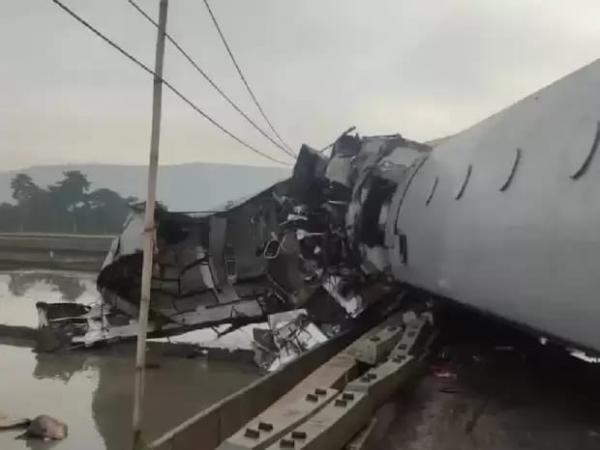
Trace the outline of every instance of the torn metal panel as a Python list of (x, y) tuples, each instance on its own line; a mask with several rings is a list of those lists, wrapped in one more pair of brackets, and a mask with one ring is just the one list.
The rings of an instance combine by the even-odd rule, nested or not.
[(354, 348), (352, 353), (358, 361), (368, 364), (374, 365), (382, 361), (390, 352), (395, 345), (401, 338), (404, 332), (402, 327), (398, 324), (392, 323), (381, 329), (368, 338), (357, 344)]
[[(315, 324), (310, 321), (306, 310), (300, 309), (270, 315), (268, 319), (269, 329), (261, 338), (255, 347), (255, 359), (260, 366), (270, 371), (275, 370), (284, 364), (294, 359), (299, 355), (319, 344), (325, 342), (328, 338)], [(265, 341), (270, 343), (265, 345)], [(269, 334), (268, 338), (264, 335)]]
[(356, 317), (365, 309), (365, 302), (360, 294), (350, 293), (350, 295), (344, 296), (342, 292), (342, 278), (338, 276), (328, 276), (323, 283), (324, 288), (339, 305), (352, 317)]
[(290, 197), (295, 199), (298, 204), (311, 205), (319, 204), (321, 199), (321, 192), (326, 184), (325, 177), (325, 172), (327, 164), (327, 160), (322, 154), (306, 145), (302, 145), (294, 167), (293, 174), (289, 182), (289, 188), (288, 193)]
[(411, 168), (415, 162), (426, 157), (430, 148), (421, 144), (405, 140), (399, 135), (379, 137), (366, 138), (365, 149), (355, 160), (356, 178), (346, 218), (348, 239), (359, 254), (363, 269), (368, 274), (380, 274), (387, 271), (390, 263), (386, 243), (386, 229), (393, 214), (393, 199), (399, 188), (411, 173)]
[[(151, 336), (159, 337), (220, 324), (242, 325), (266, 320), (279, 312), (307, 308), (307, 314), (291, 321), (287, 327), (273, 331), (273, 339), (279, 349), (278, 362), (291, 358), (326, 337), (313, 321), (331, 334), (351, 324), (368, 306), (388, 295), (393, 288), (381, 288), (388, 262), (384, 246), (386, 224), (389, 223), (390, 203), (399, 175), (409, 170), (409, 162), (427, 152), (428, 147), (406, 140), (399, 135), (367, 137), (345, 134), (336, 141), (329, 158), (307, 146), (302, 147), (291, 178), (243, 200), (228, 203), (223, 209), (209, 213), (176, 213), (158, 207), (156, 211), (156, 234), (150, 310)], [(114, 242), (97, 281), (103, 307), (92, 322), (85, 322), (71, 341), (87, 344), (133, 336), (138, 310), (142, 255), (143, 209), (135, 206), (120, 235)], [(293, 330), (296, 345), (290, 345), (284, 331), (288, 328)]]

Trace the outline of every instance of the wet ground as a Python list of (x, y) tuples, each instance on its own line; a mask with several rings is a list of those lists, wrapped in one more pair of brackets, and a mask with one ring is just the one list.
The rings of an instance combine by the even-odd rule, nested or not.
[[(424, 377), (414, 388), (401, 391), (378, 411), (372, 450), (588, 450), (600, 448), (600, 365), (584, 363), (550, 342), (544, 345), (537, 340), (506, 325), (473, 313), (453, 313), (435, 316), (441, 335)], [(13, 439), (22, 431), (0, 431), (0, 450), (26, 449), (89, 450), (129, 448), (133, 376), (133, 344), (121, 345), (101, 350), (54, 354), (35, 354), (26, 339), (9, 339), (0, 335), (0, 414), (29, 417), (47, 413), (69, 424), (69, 436), (64, 442), (48, 443)], [(204, 358), (190, 359), (166, 355), (157, 342), (150, 345), (149, 360), (152, 364), (147, 373), (147, 386), (145, 434), (150, 441), (195, 413), (260, 376), (252, 363), (211, 361)], [(71, 301), (87, 303), (97, 300), (93, 275), (61, 272), (0, 272), (0, 324), (15, 327), (36, 327), (37, 323), (35, 301)], [(244, 343), (246, 337), (243, 331), (231, 337), (233, 344)], [(183, 342), (197, 338), (190, 333)]]
[(426, 375), (414, 389), (406, 389), (379, 410), (373, 449), (392, 450), (589, 450), (600, 448), (600, 393), (598, 386), (600, 371), (598, 364), (588, 364), (573, 357), (563, 349), (550, 344), (544, 345), (505, 326), (498, 327), (480, 316), (473, 315), (471, 320), (458, 322), (468, 328), (479, 322), (480, 330), (473, 333), (464, 333), (458, 338), (450, 332), (442, 335), (443, 348), (438, 348)]
[[(37, 354), (32, 351), (30, 341), (0, 337), (0, 413), (15, 416), (33, 417), (39, 414), (48, 414), (66, 422), (70, 428), (67, 440), (55, 443), (15, 440), (20, 431), (0, 431), (0, 450), (31, 449), (80, 450), (120, 449), (129, 447), (133, 377), (133, 344), (121, 345), (108, 349), (61, 354)], [(259, 376), (257, 369), (249, 363), (208, 361), (202, 358), (190, 359), (164, 355), (157, 351), (151, 351), (148, 358), (154, 368), (147, 370), (145, 414), (145, 435), (151, 440), (200, 410), (249, 383)], [(0, 272), (0, 325), (37, 327), (37, 317), (34, 305), (36, 301), (73, 301), (87, 303), (95, 301), (94, 275), (70, 272), (17, 271), (13, 272)]]
[(40, 301), (52, 302), (69, 301), (85, 304), (89, 304), (97, 300), (98, 296), (95, 286), (95, 275), (91, 273), (66, 272), (30, 270), (0, 272), (0, 324), (7, 325), (37, 327), (37, 314), (35, 310), (35, 302)]

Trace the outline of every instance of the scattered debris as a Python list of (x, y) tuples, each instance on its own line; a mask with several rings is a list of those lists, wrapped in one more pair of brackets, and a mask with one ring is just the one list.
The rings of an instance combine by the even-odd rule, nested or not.
[(294, 359), (300, 354), (321, 343), (328, 339), (326, 335), (313, 323), (309, 321), (306, 309), (295, 310), (269, 315), (269, 329), (255, 330), (253, 346), (255, 353), (255, 362), (261, 367), (269, 371), (275, 370), (282, 365)]
[(34, 438), (46, 440), (62, 440), (66, 438), (68, 434), (68, 428), (66, 424), (48, 415), (41, 415), (28, 422), (26, 432), (16, 438), (21, 439)]

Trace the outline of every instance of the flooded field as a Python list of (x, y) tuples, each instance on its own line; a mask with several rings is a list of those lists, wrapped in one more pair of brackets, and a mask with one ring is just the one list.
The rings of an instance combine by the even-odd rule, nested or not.
[[(67, 354), (37, 354), (32, 351), (30, 343), (0, 338), (0, 414), (22, 417), (33, 417), (40, 414), (48, 414), (66, 422), (69, 427), (69, 437), (64, 441), (52, 443), (14, 439), (22, 431), (0, 431), (0, 450), (51, 448), (58, 450), (73, 450), (120, 449), (129, 447), (133, 380), (133, 345), (127, 344), (101, 350), (75, 352)], [(260, 375), (254, 366), (240, 362), (213, 362), (201, 358), (191, 359), (167, 356), (151, 351), (148, 358), (154, 368), (147, 372), (145, 415), (145, 431), (148, 439), (153, 439), (191, 415), (254, 380)], [(0, 272), (0, 325), (37, 327), (35, 301), (71, 301), (87, 303), (97, 300), (93, 275), (71, 272), (18, 271), (14, 272)]]
[(40, 301), (52, 302), (71, 301), (84, 304), (90, 304), (98, 299), (98, 294), (95, 288), (95, 274), (89, 273), (46, 271), (9, 271), (0, 273), (0, 324), (5, 325), (37, 327), (37, 315), (35, 309), (35, 302)]

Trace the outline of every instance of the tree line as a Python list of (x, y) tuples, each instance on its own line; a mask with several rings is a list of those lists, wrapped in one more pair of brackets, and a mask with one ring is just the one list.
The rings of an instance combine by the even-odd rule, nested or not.
[(123, 198), (116, 192), (106, 188), (90, 190), (91, 185), (86, 175), (79, 171), (63, 171), (63, 178), (56, 183), (43, 188), (37, 185), (28, 174), (20, 173), (11, 178), (12, 199), (16, 200), (14, 204), (4, 202), (0, 204), (0, 232), (45, 232), (94, 234), (119, 233), (130, 210), (129, 204), (138, 200), (134, 197)]

